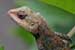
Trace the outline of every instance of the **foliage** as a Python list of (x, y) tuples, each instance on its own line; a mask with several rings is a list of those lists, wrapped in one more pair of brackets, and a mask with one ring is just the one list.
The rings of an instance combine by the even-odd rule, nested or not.
[(56, 6), (57, 7), (61, 8), (65, 10), (74, 14), (75, 14), (75, 5), (74, 7), (75, 3), (75, 0), (39, 0), (47, 4)]
[(0, 50), (4, 50), (4, 46), (2, 46), (1, 45)]

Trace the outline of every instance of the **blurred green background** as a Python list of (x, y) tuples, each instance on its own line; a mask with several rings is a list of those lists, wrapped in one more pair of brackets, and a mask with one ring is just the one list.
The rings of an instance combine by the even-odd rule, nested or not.
[[(32, 9), (33, 11), (40, 12), (43, 17), (45, 18), (48, 23), (49, 27), (54, 31), (58, 32), (65, 33), (65, 34), (69, 32), (75, 24), (75, 5), (74, 7), (75, 3), (75, 0), (16, 0), (16, 7), (26, 6)], [(30, 34), (32, 33), (27, 32), (27, 31), (20, 27), (18, 27), (13, 31), (16, 31), (14, 32), (18, 34), (16, 35), (18, 35), (31, 47), (32, 45), (32, 49), (30, 50), (37, 50), (37, 47), (35, 43), (35, 38)], [(74, 38), (75, 38), (73, 35), (72, 40), (74, 45), (75, 43), (74, 44), (75, 40)]]
[(4, 46), (2, 46), (1, 45), (0, 50), (4, 50)]

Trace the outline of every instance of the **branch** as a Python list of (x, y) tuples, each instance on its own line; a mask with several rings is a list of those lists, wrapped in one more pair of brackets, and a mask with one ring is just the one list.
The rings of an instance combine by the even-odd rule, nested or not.
[(71, 38), (75, 32), (75, 26), (70, 30), (71, 31), (67, 33), (67, 37), (68, 36)]

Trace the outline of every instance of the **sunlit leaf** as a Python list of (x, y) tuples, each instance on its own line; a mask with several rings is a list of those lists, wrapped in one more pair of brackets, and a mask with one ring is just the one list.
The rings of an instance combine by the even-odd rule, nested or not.
[(64, 10), (72, 13), (75, 14), (75, 0), (39, 0), (47, 4), (52, 5), (53, 5), (62, 9), (64, 9)]

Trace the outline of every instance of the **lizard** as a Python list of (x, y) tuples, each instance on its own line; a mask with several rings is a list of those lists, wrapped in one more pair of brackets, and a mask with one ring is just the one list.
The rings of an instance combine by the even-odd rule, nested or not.
[(71, 48), (69, 47), (71, 39), (70, 40), (69, 36), (65, 35), (65, 36), (61, 34), (60, 34), (57, 32), (52, 31), (49, 27), (44, 17), (42, 15), (41, 16), (39, 12), (35, 12), (30, 8), (25, 6), (23, 7), (11, 9), (8, 11), (8, 14), (11, 16), (9, 17), (15, 21), (15, 22), (26, 30), (32, 33), (32, 34), (35, 38), (37, 44), (38, 50), (71, 50)]

